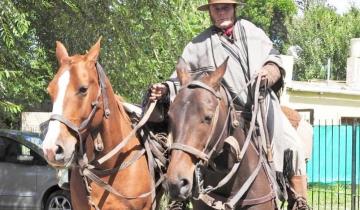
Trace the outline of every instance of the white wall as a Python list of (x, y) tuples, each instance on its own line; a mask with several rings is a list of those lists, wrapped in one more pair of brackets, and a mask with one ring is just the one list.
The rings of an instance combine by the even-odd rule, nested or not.
[(40, 133), (40, 124), (46, 121), (50, 118), (51, 113), (49, 112), (23, 112), (21, 116), (21, 130), (23, 131), (27, 131)]
[(318, 124), (319, 120), (331, 122), (332, 120), (335, 124), (340, 123), (341, 117), (360, 117), (360, 96), (353, 95), (335, 94), (326, 93), (308, 92), (294, 91), (288, 90), (286, 94), (282, 96), (281, 100), (281, 104), (288, 106), (295, 109), (314, 109), (314, 124)]

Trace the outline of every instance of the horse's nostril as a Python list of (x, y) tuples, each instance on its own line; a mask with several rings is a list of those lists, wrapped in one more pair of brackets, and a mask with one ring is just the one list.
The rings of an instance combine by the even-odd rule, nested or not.
[(58, 145), (57, 144), (56, 154), (62, 154), (64, 151), (62, 147)]
[(57, 144), (57, 148), (55, 154), (55, 160), (60, 161), (64, 159), (64, 151), (62, 147), (58, 145)]
[(184, 187), (188, 185), (189, 183), (190, 182), (186, 179), (181, 179), (179, 183), (180, 187)]
[(179, 192), (181, 196), (185, 198), (186, 196), (187, 198), (190, 190), (191, 190), (190, 181), (187, 179), (182, 179), (178, 182), (179, 188)]
[(185, 200), (190, 196), (191, 192), (191, 180), (184, 178), (180, 179), (168, 179), (166, 183), (166, 187), (168, 191), (171, 198), (177, 200)]

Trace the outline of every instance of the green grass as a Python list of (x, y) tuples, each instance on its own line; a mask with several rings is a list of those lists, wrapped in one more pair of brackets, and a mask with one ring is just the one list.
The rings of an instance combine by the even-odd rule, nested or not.
[[(351, 185), (340, 183), (330, 184), (326, 184), (317, 183), (309, 185), (308, 194), (308, 199), (309, 203), (314, 210), (320, 209), (319, 210), (329, 209), (333, 210), (334, 209), (344, 210), (347, 209), (351, 209)], [(355, 198), (355, 205), (356, 209), (359, 209), (360, 199), (359, 201), (360, 192), (359, 194), (360, 186), (356, 186), (357, 194), (354, 198)]]
[[(351, 210), (351, 185), (346, 184), (342, 183), (328, 184), (316, 183), (314, 184), (309, 184), (308, 193), (308, 202), (310, 206), (311, 206), (313, 210)], [(355, 209), (360, 209), (360, 185), (356, 186), (357, 195), (355, 198)], [(164, 195), (161, 202), (160, 210), (166, 210), (167, 205), (168, 201), (168, 196)], [(283, 209), (286, 209), (286, 203), (285, 206)], [(190, 205), (190, 210), (192, 209)]]

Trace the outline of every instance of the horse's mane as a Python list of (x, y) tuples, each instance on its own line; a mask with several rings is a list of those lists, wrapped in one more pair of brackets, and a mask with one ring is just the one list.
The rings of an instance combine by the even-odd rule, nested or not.
[(126, 119), (130, 121), (130, 119), (126, 111), (123, 106), (123, 102), (125, 101), (120, 95), (114, 94), (114, 97), (117, 104), (120, 112), (122, 116)]

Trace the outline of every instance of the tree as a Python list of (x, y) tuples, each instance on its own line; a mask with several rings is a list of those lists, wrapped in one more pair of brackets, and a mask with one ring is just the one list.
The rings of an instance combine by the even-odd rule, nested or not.
[(355, 9), (344, 15), (340, 15), (336, 13), (334, 8), (329, 7), (323, 4), (319, 4), (309, 8), (305, 13), (303, 17), (297, 17), (288, 23), (289, 35), (289, 45), (299, 45), (303, 50), (300, 56), (300, 60), (296, 63), (294, 74), (298, 80), (322, 79), (326, 79), (326, 71), (324, 67), (327, 63), (328, 59), (331, 59), (331, 79), (338, 80), (344, 80), (346, 76), (346, 61), (348, 56), (350, 39), (360, 35), (360, 28), (357, 23), (360, 21), (359, 11)]
[(244, 7), (239, 9), (239, 15), (243, 18), (248, 19), (256, 25), (260, 27), (268, 34), (270, 38), (275, 44), (277, 48), (281, 51), (283, 51), (284, 42), (285, 44), (288, 38), (287, 37), (288, 32), (287, 31), (286, 20), (293, 16), (297, 11), (296, 5), (293, 0), (246, 0)]
[[(139, 103), (148, 85), (152, 83), (162, 81), (168, 77), (174, 69), (177, 59), (186, 43), (198, 32), (208, 26), (207, 13), (194, 12), (200, 1), (170, 0), (161, 0), (157, 1), (147, 0), (142, 1), (126, 0), (122, 1), (108, 0), (103, 1), (97, 0), (92, 1), (66, 0), (59, 1), (51, 0), (34, 1), (30, 0), (18, 1), (6, 0), (0, 2), (2, 7), (0, 31), (2, 40), (0, 62), (1, 71), (0, 86), (1, 90), (0, 97), (1, 102), (7, 101), (17, 105), (12, 113), (7, 109), (1, 110), (12, 122), (18, 118), (17, 114), (19, 110), (34, 111), (48, 111), (49, 107), (45, 107), (40, 104), (48, 104), (49, 99), (46, 93), (46, 87), (56, 71), (57, 65), (54, 52), (56, 40), (62, 41), (69, 50), (70, 54), (79, 53), (83, 54), (99, 37), (103, 35), (100, 62), (104, 66), (116, 92), (120, 94), (130, 101)], [(14, 127), (19, 125), (6, 121), (7, 126)], [(4, 77), (11, 75), (16, 82), (12, 82)]]
[(16, 114), (20, 112), (22, 108), (31, 106), (39, 103), (40, 101), (38, 96), (40, 92), (44, 93), (43, 86), (45, 84), (44, 71), (47, 75), (46, 68), (46, 62), (44, 62), (45, 54), (41, 47), (38, 47), (35, 36), (34, 30), (30, 28), (29, 13), (25, 11), (21, 11), (13, 1), (9, 0), (4, 0), (0, 2), (1, 11), (0, 14), (0, 88), (0, 115), (2, 116), (1, 120), (6, 121), (9, 126), (14, 126)]
[(307, 10), (312, 6), (321, 5), (325, 5), (326, 1), (327, 0), (295, 0), (296, 3), (301, 11), (303, 11), (303, 12)]

